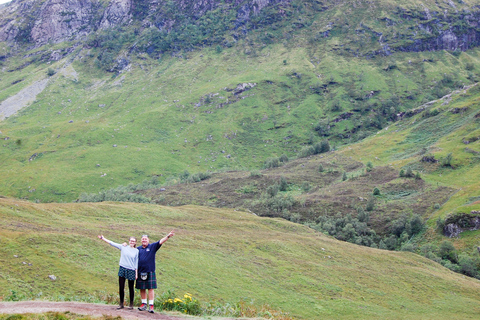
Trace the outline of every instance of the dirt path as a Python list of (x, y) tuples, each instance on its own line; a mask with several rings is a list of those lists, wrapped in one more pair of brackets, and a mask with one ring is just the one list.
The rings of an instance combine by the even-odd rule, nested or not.
[(114, 305), (112, 305), (72, 302), (59, 302), (37, 301), (23, 301), (19, 302), (0, 302), (0, 314), (14, 314), (33, 313), (35, 314), (49, 312), (64, 312), (68, 311), (74, 313), (82, 315), (87, 315), (97, 317), (107, 315), (115, 317), (119, 316), (125, 319), (148, 319), (171, 320), (181, 320), (187, 318), (166, 315), (158, 313), (151, 314), (145, 311), (139, 311), (136, 307), (132, 310), (125, 308), (118, 311)]

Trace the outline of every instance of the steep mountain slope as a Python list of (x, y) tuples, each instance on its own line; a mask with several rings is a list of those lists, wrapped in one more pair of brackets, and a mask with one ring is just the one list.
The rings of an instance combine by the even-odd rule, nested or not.
[[(94, 204), (36, 204), (4, 198), (0, 200), (0, 237), (2, 244), (0, 251), (0, 294), (4, 299), (17, 298), (37, 298), (90, 301), (104, 300), (115, 301), (117, 296), (116, 279), (119, 252), (96, 238), (96, 234), (103, 233), (111, 240), (121, 241), (129, 236), (147, 233), (155, 239), (175, 228), (177, 234), (158, 251), (157, 268), (161, 285), (156, 294), (172, 289), (178, 296), (188, 292), (203, 302), (237, 303), (242, 299), (248, 303), (253, 300), (255, 305), (268, 304), (275, 309), (280, 309), (299, 319), (337, 318), (348, 319), (368, 318), (373, 319), (387, 318), (396, 319), (431, 317), (438, 319), (474, 319), (478, 313), (478, 295), (480, 284), (478, 280), (456, 274), (427, 259), (411, 253), (372, 249), (334, 240), (305, 227), (282, 220), (257, 217), (249, 213), (192, 206), (171, 208), (154, 205), (110, 203)], [(49, 275), (55, 276), (57, 280), (50, 280)]]
[[(285, 154), (292, 158), (307, 144), (328, 138), (334, 145), (354, 141), (376, 131), (387, 123), (388, 119), (425, 98), (432, 100), (432, 91), (446, 92), (446, 86), (456, 82), (443, 74), (455, 70), (459, 77), (468, 74), (467, 65), (477, 61), (477, 51), (463, 53), (458, 57), (445, 53), (398, 54), (396, 70), (380, 70), (386, 59), (365, 60), (357, 58), (346, 59), (326, 51), (318, 64), (311, 64), (308, 50), (274, 45), (265, 48), (255, 56), (239, 55), (235, 47), (219, 53), (210, 49), (187, 53), (183, 58), (166, 56), (159, 61), (137, 53), (134, 63), (130, 63), (123, 72), (114, 77), (97, 69), (91, 57), (93, 50), (79, 47), (64, 59), (48, 64), (29, 61), (67, 49), (59, 47), (52, 49), (35, 51), (39, 54), (25, 59), (10, 58), (4, 64), (2, 75), (2, 107), (12, 95), (49, 77), (48, 85), (32, 104), (2, 123), (2, 185), (0, 189), (3, 194), (44, 201), (70, 201), (83, 192), (91, 192), (146, 179), (153, 176), (164, 177), (187, 170), (194, 172), (227, 168), (259, 168), (267, 157)], [(425, 68), (419, 69), (408, 61), (414, 61)], [(351, 99), (357, 93), (368, 98)], [(396, 102), (391, 98), (393, 94), (401, 95)], [(46, 76), (49, 68), (57, 74)]]
[(326, 139), (335, 145), (356, 141), (376, 132), (403, 112), (477, 80), (478, 51), (474, 48), (477, 43), (476, 7), (474, 2), (465, 1), (461, 3), (426, 1), (420, 5), (413, 1), (399, 3), (392, 1), (204, 1), (192, 3), (187, 1), (18, 1), (3, 7), (0, 23), (0, 78), (0, 117), (4, 119), (0, 136), (4, 141), (0, 155), (2, 180), (0, 193), (40, 201), (71, 201), (84, 192), (92, 192), (157, 176), (162, 179), (187, 169), (193, 172), (231, 168), (259, 168), (267, 157), (284, 155), (295, 157), (304, 145)]

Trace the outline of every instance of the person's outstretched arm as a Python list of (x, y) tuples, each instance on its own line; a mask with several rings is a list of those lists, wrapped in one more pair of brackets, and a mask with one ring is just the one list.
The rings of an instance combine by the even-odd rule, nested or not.
[(108, 243), (112, 242), (111, 241), (107, 239), (102, 235), (98, 235), (98, 238)]
[(103, 235), (98, 235), (98, 238), (106, 242), (112, 246), (121, 250), (121, 245), (114, 242), (105, 238)]
[(174, 236), (174, 231), (171, 231), (170, 233), (159, 241), (160, 245), (161, 245), (169, 239), (169, 238)]

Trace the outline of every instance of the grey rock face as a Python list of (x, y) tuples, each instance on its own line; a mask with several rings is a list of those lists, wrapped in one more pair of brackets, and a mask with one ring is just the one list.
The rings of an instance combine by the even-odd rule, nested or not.
[(40, 9), (40, 15), (32, 29), (31, 36), (34, 42), (38, 44), (50, 41), (59, 42), (71, 37), (76, 38), (86, 35), (91, 31), (91, 23), (94, 7), (91, 0), (51, 0), (45, 2)]
[(106, 10), (100, 24), (100, 28), (106, 28), (118, 25), (127, 24), (131, 18), (132, 0), (112, 0)]

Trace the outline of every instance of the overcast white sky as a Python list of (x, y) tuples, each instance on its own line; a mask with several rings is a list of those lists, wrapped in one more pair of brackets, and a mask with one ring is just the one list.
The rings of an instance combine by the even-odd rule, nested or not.
[(0, 4), (12, 1), (10, 0), (0, 0)]

